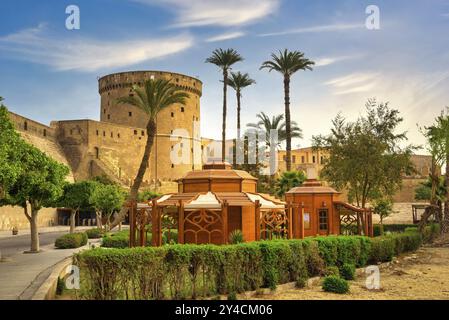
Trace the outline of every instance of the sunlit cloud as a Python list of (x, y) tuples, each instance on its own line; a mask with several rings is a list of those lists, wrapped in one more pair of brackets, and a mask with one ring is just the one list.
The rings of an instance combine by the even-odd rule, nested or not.
[(365, 26), (362, 24), (334, 24), (332, 25), (324, 25), (308, 27), (298, 28), (293, 28), (284, 30), (277, 32), (259, 34), (260, 37), (277, 36), (307, 33), (312, 33), (333, 32), (344, 31), (358, 29), (363, 29)]
[(61, 38), (47, 35), (46, 24), (41, 24), (37, 27), (23, 30), (0, 38), (0, 47), (7, 57), (47, 65), (59, 71), (75, 70), (89, 72), (107, 68), (118, 68), (132, 65), (153, 59), (160, 58), (186, 50), (193, 45), (193, 37), (187, 34), (164, 38), (145, 38), (117, 41), (106, 41), (80, 37), (75, 39)]
[(336, 78), (324, 83), (329, 86), (335, 89), (334, 94), (339, 95), (354, 93), (367, 92), (371, 90), (375, 87), (377, 83), (377, 79), (379, 75), (376, 73), (355, 73), (345, 76)]
[(277, 11), (281, 0), (192, 0), (188, 1), (182, 0), (130, 0), (149, 5), (160, 5), (175, 13), (176, 17), (172, 27), (197, 27), (214, 25), (221, 26), (237, 26), (252, 23), (261, 19)]
[(238, 31), (238, 32), (225, 33), (211, 37), (205, 40), (207, 42), (214, 42), (223, 41), (227, 40), (234, 39), (241, 37), (245, 35), (245, 33), (243, 32)]
[(316, 59), (315, 60), (315, 67), (322, 67), (331, 65), (342, 61), (349, 60), (357, 58), (361, 57), (360, 56), (352, 55), (350, 56), (344, 56), (328, 57), (324, 57)]

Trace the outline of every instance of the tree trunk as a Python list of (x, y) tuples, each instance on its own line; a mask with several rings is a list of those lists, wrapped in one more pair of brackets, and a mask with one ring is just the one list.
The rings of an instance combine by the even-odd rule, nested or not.
[(33, 252), (39, 252), (40, 248), (40, 246), (37, 221), (39, 211), (32, 203), (31, 206), (31, 217), (30, 222), (31, 242), (31, 246), (30, 251)]
[(444, 211), (443, 220), (441, 226), (442, 232), (446, 234), (449, 230), (449, 153), (446, 157), (446, 166), (445, 181), (446, 195), (446, 199), (444, 203)]
[(285, 111), (286, 133), (286, 169), (287, 171), (291, 171), (291, 126), (290, 103), (290, 78), (287, 74), (284, 77), (284, 93)]
[(224, 69), (223, 72), (223, 112), (222, 117), (223, 115), (222, 126), (222, 159), (223, 163), (225, 161), (226, 145), (226, 126), (227, 106), (227, 91), (228, 73), (227, 69)]
[[(130, 193), (127, 199), (127, 202), (132, 202), (137, 201), (138, 192), (140, 188), (144, 176), (147, 169), (152, 147), (154, 142), (154, 138), (156, 133), (156, 124), (154, 119), (152, 119), (148, 122), (147, 129), (147, 140), (144, 152), (140, 166), (137, 175), (131, 188)], [(110, 225), (110, 231), (114, 228), (121, 222), (124, 220), (128, 211), (128, 206), (123, 206), (119, 213), (114, 220)]]
[(241, 138), (240, 137), (241, 123), (240, 113), (241, 115), (241, 93), (239, 89), (236, 91), (237, 99), (237, 139)]
[(96, 224), (98, 229), (101, 229), (102, 227), (102, 215), (100, 211), (96, 211)]
[(77, 210), (73, 210), (72, 208), (70, 215), (70, 229), (69, 233), (73, 233), (75, 232), (76, 224), (76, 216)]

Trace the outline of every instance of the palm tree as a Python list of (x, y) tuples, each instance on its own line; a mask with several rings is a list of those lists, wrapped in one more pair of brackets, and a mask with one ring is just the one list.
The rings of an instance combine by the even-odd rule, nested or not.
[(284, 52), (279, 51), (279, 56), (273, 53), (271, 56), (272, 60), (266, 61), (261, 65), (260, 69), (268, 69), (270, 73), (273, 70), (282, 74), (284, 83), (284, 96), (285, 110), (286, 132), (286, 149), (287, 153), (286, 158), (286, 163), (287, 171), (291, 171), (291, 127), (290, 104), (290, 81), (293, 74), (300, 70), (313, 70), (312, 66), (316, 63), (304, 57), (304, 53), (297, 51), (289, 51), (285, 48)]
[[(138, 172), (131, 187), (130, 193), (127, 200), (130, 201), (136, 201), (138, 196), (138, 192), (147, 168), (151, 151), (156, 133), (156, 121), (158, 113), (164, 109), (174, 104), (178, 104), (185, 105), (186, 100), (189, 96), (186, 92), (180, 91), (179, 88), (168, 80), (159, 79), (155, 80), (149, 80), (145, 81), (143, 88), (134, 85), (132, 89), (134, 95), (127, 96), (117, 99), (117, 104), (126, 104), (134, 106), (144, 111), (149, 117), (146, 128), (147, 138), (145, 149)], [(123, 207), (119, 214), (112, 224), (111, 229), (124, 219), (127, 209)]]
[(226, 160), (225, 159), (226, 129), (227, 102), (227, 93), (228, 77), (228, 73), (232, 65), (240, 61), (243, 61), (243, 58), (238, 54), (236, 50), (230, 49), (224, 50), (220, 48), (213, 51), (212, 55), (208, 58), (207, 58), (205, 62), (214, 64), (219, 67), (222, 71), (223, 75), (223, 107), (222, 134), (222, 161)]
[(250, 78), (248, 73), (243, 74), (240, 72), (236, 72), (238, 73), (231, 72), (231, 77), (229, 78), (228, 85), (236, 91), (237, 105), (237, 138), (240, 138), (240, 130), (241, 128), (240, 123), (241, 101), (241, 97), (242, 97), (241, 93), (242, 89), (256, 83), (255, 80), (254, 80)]
[[(256, 129), (260, 132), (265, 135), (265, 143), (267, 147), (270, 147), (271, 142), (270, 139), (270, 130), (277, 130), (278, 134), (278, 143), (277, 147), (281, 147), (280, 146), (282, 142), (286, 141), (287, 137), (286, 130), (286, 122), (282, 120), (284, 120), (284, 115), (282, 114), (270, 117), (263, 112), (260, 113), (255, 116), (260, 120), (256, 123), (251, 123), (247, 124), (248, 127)], [(302, 131), (294, 120), (291, 123), (291, 138), (303, 138)]]
[(304, 172), (300, 171), (287, 171), (283, 173), (282, 173), (281, 177), (277, 180), (276, 185), (276, 195), (280, 197), (284, 196), (286, 192), (295, 187), (297, 187), (303, 184), (303, 183), (306, 179)]

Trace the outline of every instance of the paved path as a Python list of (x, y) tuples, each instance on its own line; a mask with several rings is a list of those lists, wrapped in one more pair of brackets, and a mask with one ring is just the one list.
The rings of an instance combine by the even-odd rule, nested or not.
[[(30, 250), (30, 235), (17, 235), (17, 236), (5, 238), (0, 238), (0, 253), (1, 257), (5, 258), (10, 257), (16, 254), (21, 253)], [(39, 235), (40, 241), (40, 246), (43, 247), (54, 244), (56, 239), (66, 233), (68, 232), (64, 231), (62, 232), (54, 232), (44, 233)]]

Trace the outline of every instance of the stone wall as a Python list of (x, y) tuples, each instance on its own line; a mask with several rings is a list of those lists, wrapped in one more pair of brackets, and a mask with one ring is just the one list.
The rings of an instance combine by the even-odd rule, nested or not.
[[(29, 229), (29, 222), (24, 213), (23, 208), (17, 207), (6, 206), (4, 207), (0, 207), (0, 231), (12, 230), (12, 228), (16, 226), (20, 229)], [(38, 217), (38, 227), (47, 227), (57, 225), (57, 210), (53, 208), (44, 208), (40, 210)]]

